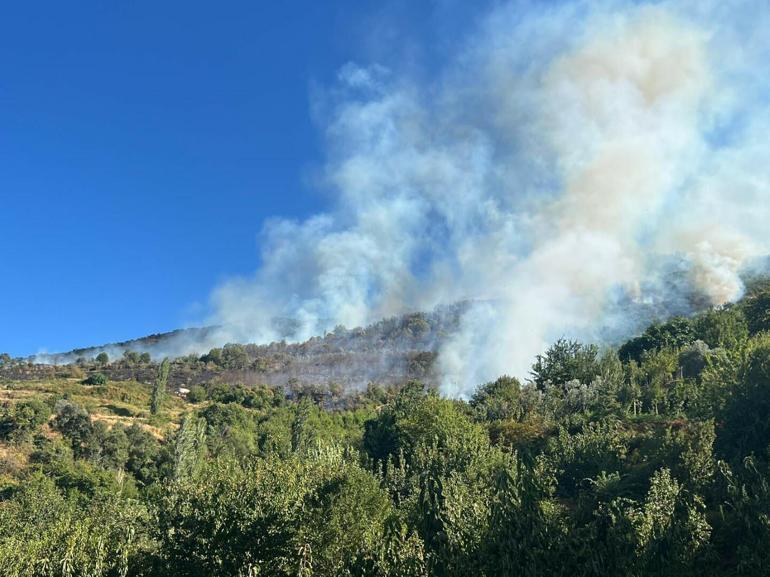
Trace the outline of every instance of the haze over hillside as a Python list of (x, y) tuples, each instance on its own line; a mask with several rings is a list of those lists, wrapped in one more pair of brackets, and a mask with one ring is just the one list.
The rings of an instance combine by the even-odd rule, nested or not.
[[(229, 333), (221, 327), (211, 327), (184, 329), (116, 343), (77, 349), (57, 354), (41, 354), (30, 358), (31, 362), (47, 365), (62, 365), (93, 361), (101, 352), (114, 362), (127, 358), (127, 354), (139, 355), (146, 352), (156, 362), (166, 356), (176, 358), (191, 355), (195, 359), (202, 358), (205, 364), (196, 371), (175, 375), (176, 381), (188, 384), (212, 380), (284, 386), (288, 383), (323, 385), (334, 383), (350, 388), (361, 388), (372, 382), (388, 385), (402, 383), (410, 379), (420, 379), (431, 385), (440, 385), (440, 376), (435, 365), (438, 350), (447, 339), (457, 332), (462, 314), (468, 309), (470, 303), (459, 303), (452, 306), (438, 308), (429, 313), (414, 313), (388, 318), (368, 326), (350, 329), (340, 326), (328, 333), (300, 342), (279, 341), (261, 345), (250, 343), (229, 343), (223, 340)], [(154, 369), (148, 366), (144, 370), (134, 364), (128, 370), (119, 363), (103, 370), (113, 378), (136, 378), (151, 381)], [(206, 370), (205, 365), (210, 360), (227, 371)], [(289, 337), (294, 323), (281, 319), (281, 324)]]
[[(176, 346), (168, 354), (201, 353), (229, 342), (269, 345), (288, 334), (273, 318), (293, 319), (289, 341), (299, 343), (343, 327), (366, 327), (384, 318), (466, 301), (473, 303), (461, 316), (457, 329), (438, 345), (436, 367), (444, 394), (467, 397), (476, 385), (504, 373), (525, 377), (532, 358), (561, 336), (605, 344), (619, 343), (651, 321), (735, 302), (745, 291), (744, 275), (764, 268), (770, 249), (769, 155), (770, 111), (763, 74), (769, 45), (765, 34), (744, 34), (748, 22), (766, 30), (769, 18), (759, 2), (722, 3), (687, 0), (655, 2), (608, 1), (604, 2), (504, 2), (480, 6), (441, 50), (428, 75), (407, 60), (378, 62), (363, 58), (340, 62), (334, 79), (312, 91), (310, 105), (323, 151), (308, 180), (323, 201), (304, 212), (281, 208), (248, 224), (259, 231), (259, 257), (218, 271), (200, 297), (195, 325), (215, 328), (161, 339)], [(279, 198), (284, 191), (269, 189), (252, 193)], [(213, 195), (219, 184), (215, 179), (204, 195)], [(217, 244), (210, 254), (229, 252)]]
[[(349, 328), (339, 325), (324, 333), (300, 340), (304, 330), (300, 321), (286, 318), (271, 319), (269, 333), (278, 339), (264, 343), (230, 340), (240, 333), (233, 326), (215, 326), (181, 329), (120, 342), (89, 346), (59, 353), (43, 353), (27, 357), (31, 363), (46, 365), (63, 365), (92, 361), (102, 352), (111, 360), (119, 361), (127, 356), (145, 354), (157, 363), (165, 357), (205, 359), (229, 350), (230, 359), (219, 363), (219, 370), (207, 370), (203, 367), (176, 375), (175, 381), (182, 384), (216, 381), (235, 381), (243, 383), (284, 386), (288, 383), (315, 385), (341, 384), (347, 388), (361, 389), (371, 382), (389, 385), (419, 379), (434, 387), (446, 384), (440, 355), (448, 353), (446, 347), (461, 335), (466, 316), (483, 308), (493, 310), (502, 304), (492, 301), (464, 301), (448, 306), (440, 306), (429, 312), (416, 312), (389, 317), (362, 327)], [(604, 346), (618, 346), (627, 339), (637, 335), (651, 322), (663, 322), (675, 315), (689, 316), (710, 308), (709, 302), (697, 294), (690, 292), (686, 272), (672, 269), (665, 282), (666, 299), (643, 302), (630, 298), (618, 302), (620, 319), (608, 318), (606, 324), (595, 328), (595, 342)], [(134, 366), (129, 370), (119, 364), (106, 371), (114, 378), (137, 378), (151, 381), (154, 369), (148, 366), (143, 370)], [(751, 274), (740, 277), (741, 283), (748, 287), (764, 285), (763, 275)], [(482, 382), (463, 383), (462, 390), (472, 390)], [(528, 370), (516, 376), (526, 379), (529, 375)], [(457, 351), (462, 355), (470, 354), (470, 349)], [(555, 338), (568, 336), (567, 330)], [(758, 269), (768, 270), (766, 262)]]
[(406, 310), (429, 310), (437, 304), (469, 299), (475, 304), (463, 315), (458, 332), (442, 344), (438, 359), (445, 394), (468, 394), (471, 386), (505, 373), (525, 375), (532, 358), (561, 335), (602, 343), (606, 334), (629, 337), (642, 323), (626, 309), (667, 314), (690, 314), (705, 306), (732, 303), (744, 293), (743, 275), (770, 253), (768, 185), (770, 115), (765, 84), (756, 72), (766, 67), (768, 38), (758, 33), (747, 39), (741, 28), (756, 17), (766, 26), (766, 13), (751, 3), (684, 1), (658, 2), (594, 2), (498, 3), (445, 49), (439, 69), (423, 76), (411, 68), (349, 63), (341, 68), (337, 81), (317, 102), (328, 155), (321, 179), (331, 198), (327, 209), (304, 220), (270, 219), (262, 230), (260, 263), (253, 275), (225, 281), (213, 294), (214, 321), (233, 328), (233, 342), (271, 342), (270, 319), (274, 314), (299, 320), (299, 341), (332, 329), (336, 325), (363, 326)]

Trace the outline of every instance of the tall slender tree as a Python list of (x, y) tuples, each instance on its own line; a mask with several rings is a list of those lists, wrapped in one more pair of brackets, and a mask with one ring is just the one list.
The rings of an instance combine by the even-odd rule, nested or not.
[(205, 451), (206, 433), (206, 421), (193, 412), (187, 414), (183, 420), (175, 442), (174, 467), (174, 480), (181, 480), (187, 479), (193, 476), (201, 464), (203, 455)]
[(159, 367), (157, 376), (153, 387), (151, 400), (150, 411), (153, 415), (157, 414), (160, 410), (165, 393), (170, 371), (170, 362), (168, 358), (164, 358)]

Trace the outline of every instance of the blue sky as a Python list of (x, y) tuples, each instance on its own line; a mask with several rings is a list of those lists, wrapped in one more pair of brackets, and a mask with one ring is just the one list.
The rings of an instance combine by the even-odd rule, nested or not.
[(348, 61), (367, 63), (397, 59), (427, 72), (466, 17), (458, 2), (382, 2), (350, 0), (323, 2), (186, 2), (78, 2), (6, 3), (0, 11), (0, 250), (2, 254), (0, 351), (21, 355), (125, 339), (193, 324), (206, 317), (210, 291), (227, 277), (250, 274), (258, 264), (257, 234), (263, 221), (273, 215), (301, 219), (324, 208), (325, 195), (308, 182), (323, 161), (322, 132), (311, 117), (311, 96), (316, 89), (330, 86), (338, 69)]

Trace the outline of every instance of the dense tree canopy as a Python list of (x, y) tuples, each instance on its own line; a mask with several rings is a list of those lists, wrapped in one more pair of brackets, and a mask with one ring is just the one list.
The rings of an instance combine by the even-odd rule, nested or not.
[[(88, 385), (71, 376), (23, 393), (18, 382), (9, 383), (0, 408), (0, 575), (5, 576), (342, 576), (417, 577), (438, 576), (750, 576), (767, 574), (770, 552), (770, 376), (769, 293), (755, 290), (742, 303), (651, 326), (616, 350), (561, 339), (535, 360), (528, 383), (506, 376), (480, 386), (468, 402), (446, 398), (416, 380), (391, 390), (373, 383), (361, 392), (306, 387), (295, 390), (214, 382), (192, 388), (186, 399), (165, 393), (171, 363), (158, 366), (154, 384), (107, 381)], [(238, 345), (211, 350), (206, 361), (236, 368), (246, 362)], [(416, 315), (397, 329), (418, 337), (426, 331), (425, 319)], [(151, 361), (131, 354), (115, 363), (143, 364)]]

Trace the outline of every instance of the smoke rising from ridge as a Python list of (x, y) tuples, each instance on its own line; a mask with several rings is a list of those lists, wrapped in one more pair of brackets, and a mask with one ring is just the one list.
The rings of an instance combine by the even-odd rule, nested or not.
[(335, 195), (329, 211), (301, 222), (277, 219), (264, 225), (261, 266), (252, 278), (231, 280), (214, 291), (215, 323), (228, 327), (230, 341), (265, 342), (277, 337), (272, 320), (280, 316), (297, 320), (297, 341), (340, 325), (361, 326), (390, 315), (473, 298), (474, 303), (464, 315), (460, 331), (444, 342), (438, 356), (446, 395), (465, 395), (481, 383), (505, 373), (525, 376), (534, 356), (560, 335), (595, 340), (626, 336), (636, 328), (628, 318), (686, 312), (697, 303), (716, 305), (734, 300), (742, 294), (741, 272), (770, 251), (770, 148), (765, 142), (770, 129), (768, 71), (770, 9), (762, 2), (711, 3), (682, 1), (649, 3), (615, 2), (512, 3), (496, 8), (460, 43), (437, 79), (421, 82), (380, 66), (345, 65), (339, 73), (339, 85), (327, 95), (325, 184)]

